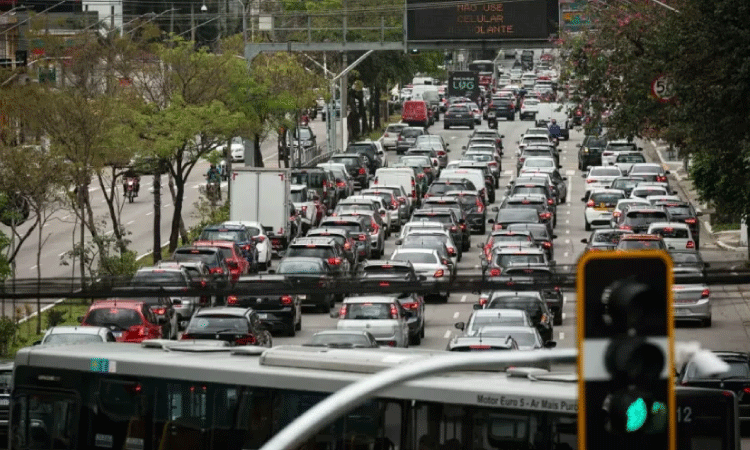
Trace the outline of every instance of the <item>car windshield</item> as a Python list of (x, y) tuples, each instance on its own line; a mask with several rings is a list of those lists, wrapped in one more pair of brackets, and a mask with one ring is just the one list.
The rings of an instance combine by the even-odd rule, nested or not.
[(689, 231), (685, 228), (681, 228), (665, 227), (663, 228), (655, 228), (651, 230), (651, 234), (656, 234), (662, 236), (663, 238), (682, 239), (689, 239)]
[(311, 346), (335, 346), (358, 347), (372, 347), (373, 345), (365, 335), (359, 334), (329, 334), (326, 333), (322, 334), (315, 334), (306, 345)]
[(731, 378), (750, 378), (750, 366), (748, 363), (740, 361), (725, 361), (729, 366), (729, 371), (719, 374), (704, 375), (700, 369), (698, 364), (694, 364), (692, 363), (688, 366), (687, 373), (688, 378), (714, 378), (718, 379)]
[(550, 167), (554, 167), (555, 163), (552, 159), (541, 158), (539, 159), (527, 159), (524, 163), (524, 167), (543, 167), (545, 168)]
[(619, 157), (618, 155), (616, 162), (634, 163), (645, 162), (645, 158), (641, 155), (620, 155)]
[(345, 305), (346, 309), (344, 318), (354, 320), (376, 320), (391, 319), (391, 306), (394, 304), (386, 303), (351, 303)]
[(397, 252), (392, 259), (398, 261), (408, 261), (414, 264), (437, 264), (439, 263), (438, 259), (436, 255), (432, 253), (414, 252)]
[(595, 207), (602, 207), (600, 206), (612, 207), (616, 206), (617, 202), (625, 196), (621, 193), (592, 193), (590, 199), (593, 202)]
[(133, 278), (131, 284), (134, 285), (142, 284), (150, 285), (157, 284), (161, 285), (162, 284), (169, 285), (184, 284), (184, 279), (182, 273), (177, 271), (153, 270), (154, 271), (138, 272)]
[(587, 140), (585, 145), (590, 148), (603, 148), (606, 146), (606, 142), (604, 139), (598, 138), (592, 138)]
[(231, 315), (202, 315), (193, 318), (190, 322), (185, 334), (209, 334), (232, 333), (238, 333), (247, 334), (249, 330), (248, 320), (243, 317), (239, 317)]
[(97, 334), (81, 333), (60, 333), (58, 334), (51, 334), (44, 339), (43, 344), (75, 344), (95, 342), (104, 342), (101, 336)]
[(619, 169), (615, 168), (603, 167), (595, 167), (590, 170), (589, 176), (621, 176), (622, 174)]
[(126, 330), (134, 326), (142, 325), (143, 322), (139, 313), (133, 309), (112, 307), (110, 308), (99, 308), (91, 310), (85, 320), (85, 324), (95, 326), (102, 326), (109, 327), (114, 326), (122, 330)]
[(475, 333), (484, 327), (494, 325), (517, 326), (528, 326), (522, 315), (518, 314), (499, 313), (495, 315), (487, 315), (475, 316), (472, 321), (468, 330), (471, 333)]
[(325, 173), (321, 172), (308, 172), (305, 171), (301, 172), (293, 172), (291, 175), (291, 183), (294, 184), (306, 185), (309, 188), (323, 188), (324, 183), (326, 182), (326, 178)]
[(496, 255), (495, 264), (501, 267), (507, 267), (511, 265), (544, 264), (545, 262), (543, 254), (509, 254), (504, 253)]
[(645, 166), (635, 166), (631, 169), (633, 174), (658, 174), (662, 173), (663, 169), (658, 166), (653, 166), (647, 165)]
[(361, 161), (359, 157), (336, 156), (331, 157), (331, 162), (341, 163), (348, 167), (358, 167), (361, 165)]
[(216, 229), (214, 230), (204, 230), (199, 237), (198, 240), (213, 241), (233, 241), (238, 242), (242, 237), (242, 230)]
[(287, 260), (279, 263), (277, 270), (277, 273), (282, 274), (320, 274), (325, 272), (322, 266), (313, 262), (305, 261), (291, 261)]
[(333, 256), (333, 252), (329, 247), (317, 246), (304, 246), (301, 245), (297, 246), (290, 246), (287, 250), (285, 257), (310, 257), (315, 258), (326, 259)]

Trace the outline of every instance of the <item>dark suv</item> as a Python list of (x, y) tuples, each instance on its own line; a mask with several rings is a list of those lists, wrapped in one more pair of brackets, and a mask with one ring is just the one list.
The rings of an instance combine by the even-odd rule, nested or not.
[(297, 238), (288, 248), (284, 258), (299, 257), (312, 257), (319, 258), (326, 262), (331, 267), (332, 271), (335, 276), (344, 276), (350, 274), (352, 268), (346, 255), (342, 245), (337, 242), (334, 238), (326, 237), (312, 237), (310, 238)]
[(424, 128), (420, 127), (407, 127), (402, 129), (397, 139), (396, 148), (398, 156), (403, 154), (416, 143), (417, 136), (426, 135), (427, 133)]
[(464, 233), (461, 227), (460, 219), (459, 219), (454, 211), (450, 209), (437, 209), (431, 208), (429, 209), (425, 209), (415, 210), (410, 221), (414, 222), (419, 221), (440, 222), (446, 226), (453, 241), (456, 246), (462, 248), (462, 249), (466, 247), (463, 242)]
[(589, 166), (602, 166), (602, 153), (607, 144), (607, 140), (603, 137), (592, 135), (586, 135), (578, 151), (578, 170), (587, 170)]
[(321, 202), (325, 205), (327, 209), (331, 209), (335, 207), (337, 198), (336, 187), (336, 183), (332, 174), (328, 171), (322, 168), (311, 168), (307, 169), (302, 169), (291, 171), (291, 184), (306, 185), (308, 190), (313, 190), (319, 195)]
[(514, 101), (510, 99), (500, 98), (493, 98), (491, 102), (488, 107), (488, 111), (494, 111), (497, 118), (504, 117), (509, 121), (514, 121), (515, 118), (516, 106)]
[(212, 225), (204, 228), (197, 240), (202, 241), (228, 241), (236, 243), (242, 252), (243, 255), (248, 261), (252, 267), (257, 267), (257, 252), (256, 245), (248, 229), (243, 225), (219, 224), (221, 225)]
[(335, 163), (344, 164), (349, 174), (353, 178), (355, 189), (362, 189), (368, 187), (369, 171), (367, 164), (363, 155), (357, 154), (336, 154), (331, 157), (329, 161), (331, 163)]
[(349, 144), (344, 153), (349, 154), (359, 154), (363, 156), (370, 172), (370, 173), (374, 174), (377, 169), (381, 167), (381, 162), (378, 153), (377, 146), (371, 142), (359, 142), (357, 143)]
[(658, 222), (669, 222), (670, 218), (669, 213), (663, 208), (633, 205), (619, 217), (617, 227), (621, 229), (631, 230), (635, 233), (646, 233), (651, 223)]

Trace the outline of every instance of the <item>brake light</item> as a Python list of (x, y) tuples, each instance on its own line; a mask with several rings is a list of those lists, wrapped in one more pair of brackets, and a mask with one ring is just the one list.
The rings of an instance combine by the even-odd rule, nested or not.
[(519, 159), (519, 163), (523, 163), (525, 161), (525, 157), (520, 157)]
[(224, 273), (223, 268), (219, 267), (213, 267), (215, 268), (211, 268), (209, 271), (210, 274), (222, 274)]
[(138, 326), (138, 335), (141, 336), (146, 336), (147, 334), (147, 330), (146, 328), (142, 326)]
[(483, 297), (479, 299), (479, 303), (481, 306), (485, 306), (487, 303), (487, 298), (483, 298)]
[(539, 216), (541, 219), (546, 220), (551, 218), (551, 213), (547, 212), (543, 213), (542, 212)]
[(416, 190), (414, 189), (412, 189), (411, 193), (411, 197), (414, 198), (416, 198)]
[(389, 137), (388, 133), (386, 131), (383, 136), (384, 137)]
[(154, 307), (153, 312), (158, 315), (162, 315), (166, 313), (166, 308), (164, 307), (160, 308), (155, 308)]
[(343, 182), (337, 182), (337, 186), (340, 187), (344, 187), (347, 185)]
[(307, 212), (307, 208), (308, 210), (307, 206), (302, 206), (302, 208), (301, 209), (303, 214), (306, 214)]
[(448, 253), (453, 256), (457, 255), (456, 254), (456, 252), (455, 248), (451, 247), (452, 248), (448, 248)]
[(366, 173), (366, 172), (365, 168), (360, 168), (358, 172), (361, 175), (365, 175)]
[(397, 343), (396, 341), (387, 341), (386, 344), (387, 345), (390, 347), (396, 347)]
[(259, 242), (264, 242), (266, 238), (264, 237), (266, 236), (258, 236), (254, 238)]
[(398, 312), (398, 308), (395, 304), (391, 304), (390, 307), (390, 313), (391, 319), (398, 319), (399, 315)]
[(632, 230), (632, 227), (631, 227), (627, 225), (622, 225), (621, 224), (620, 229), (625, 230)]
[(691, 249), (695, 248), (695, 244), (694, 241), (691, 240), (687, 242), (686, 247), (687, 249)]
[(256, 342), (255, 336), (253, 334), (249, 334), (244, 337), (239, 338), (235, 340), (235, 344), (240, 345), (254, 345)]
[(443, 269), (439, 269), (434, 273), (433, 277), (436, 278), (440, 278), (444, 276), (444, 271)]
[[(750, 387), (745, 387), (743, 390), (744, 393), (749, 394), (750, 394)], [(729, 393), (725, 391), (725, 394), (730, 394), (726, 396), (730, 396), (732, 395)]]
[(348, 250), (351, 249), (351, 245), (349, 241), (346, 241), (344, 245), (344, 249)]
[(586, 183), (593, 183), (597, 180), (592, 179), (588, 178), (590, 179), (586, 179)]
[(410, 302), (406, 303), (402, 303), (402, 307), (405, 309), (418, 310), (419, 308), (419, 303), (417, 302)]
[(366, 239), (366, 235), (364, 234), (359, 234), (358, 239), (360, 241), (365, 241)]
[(710, 294), (710, 289), (707, 288), (702, 291), (701, 299), (702, 298), (709, 298)]
[(613, 217), (619, 217), (621, 214), (622, 213), (618, 211), (614, 211), (616, 212), (613, 212)]
[(238, 299), (236, 296), (232, 295), (231, 295), (227, 297), (227, 305), (235, 305), (238, 303)]
[(493, 230), (501, 230), (503, 229), (503, 225), (497, 224), (495, 224), (493, 228)]
[(342, 262), (341, 258), (337, 257), (330, 257), (332, 258), (328, 258), (327, 262), (331, 265), (340, 265)]
[(692, 225), (696, 223), (696, 219), (694, 218), (687, 218), (686, 220), (685, 218), (685, 223)]
[(465, 224), (461, 224), (460, 226), (462, 230), (466, 230), (466, 224), (464, 223)]
[(341, 318), (345, 318), (347, 311), (347, 305), (345, 304), (341, 306), (339, 310), (339, 317)]
[(548, 249), (552, 248), (552, 243), (547, 241), (546, 242), (542, 242), (544, 243), (542, 244), (544, 248)]
[(491, 166), (497, 166), (497, 162), (493, 161), (491, 162), (489, 162), (488, 165)]
[(548, 199), (547, 203), (550, 205), (554, 205), (554, 200), (552, 199)]
[(453, 226), (449, 229), (452, 231), (457, 231), (457, 227), (455, 226)]
[(478, 213), (483, 213), (484, 211), (484, 206), (482, 202), (477, 198), (476, 202), (477, 208)]
[(373, 230), (372, 234), (377, 234), (379, 231), (379, 225), (373, 221), (371, 223), (372, 228), (373, 226)]
[(494, 268), (490, 270), (490, 276), (500, 276), (501, 272), (501, 269), (499, 268)]
[(657, 176), (656, 179), (657, 182), (666, 182), (667, 180), (666, 176)]
[(595, 205), (594, 201), (593, 200), (589, 200), (586, 205), (588, 207), (594, 207)]
[(208, 284), (206, 280), (201, 280), (200, 282), (200, 286), (203, 288), (207, 287)]
[(186, 340), (193, 339), (195, 338), (191, 335), (187, 333), (185, 333), (183, 334), (182, 335), (180, 339), (182, 340)]
[(285, 296), (281, 296), (280, 300), (283, 305), (290, 305), (294, 302), (293, 301), (292, 297), (288, 295), (283, 295)]

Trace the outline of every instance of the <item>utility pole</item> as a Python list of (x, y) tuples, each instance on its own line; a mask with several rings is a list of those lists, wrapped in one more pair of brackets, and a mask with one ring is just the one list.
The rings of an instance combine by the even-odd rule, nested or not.
[(190, 14), (191, 22), (191, 42), (195, 42), (195, 21), (194, 10), (194, 6), (191, 2), (191, 16)]
[(174, 32), (174, 10), (175, 12), (174, 4), (171, 4), (170, 24), (170, 34), (171, 36)]
[[(348, 73), (341, 76), (340, 89), (340, 111), (342, 134), (342, 145), (341, 150), (345, 152), (348, 142), (348, 124), (347, 120), (348, 112)], [(343, 68), (348, 66), (347, 52), (342, 52)], [(335, 108), (333, 113), (335, 116)]]

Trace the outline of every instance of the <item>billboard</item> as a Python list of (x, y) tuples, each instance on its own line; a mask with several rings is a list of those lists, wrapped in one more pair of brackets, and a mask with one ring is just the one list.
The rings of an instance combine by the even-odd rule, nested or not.
[[(550, 21), (548, 19), (548, 0), (542, 0), (473, 2), (457, 2), (453, 0), (407, 0), (407, 41), (485, 40), (542, 39), (548, 39), (551, 31)], [(553, 12), (557, 15), (557, 7)]]
[(467, 71), (459, 71), (450, 73), (448, 85), (448, 97), (467, 97), (476, 101), (480, 95), (479, 84), (479, 78), (477, 72)]
[(590, 21), (585, 11), (587, 4), (587, 0), (560, 0), (560, 29), (567, 32), (579, 32), (591, 25)]

